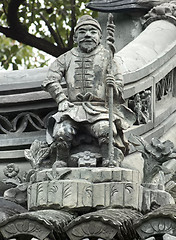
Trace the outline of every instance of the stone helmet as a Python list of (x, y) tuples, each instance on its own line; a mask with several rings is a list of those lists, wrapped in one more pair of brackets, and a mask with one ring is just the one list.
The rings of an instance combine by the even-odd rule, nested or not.
[(97, 20), (93, 18), (89, 15), (82, 15), (84, 16), (80, 17), (75, 27), (75, 33), (76, 31), (79, 27), (80, 27), (84, 25), (92, 25), (96, 27), (96, 28), (100, 30), (101, 34), (102, 32), (102, 30), (100, 25)]

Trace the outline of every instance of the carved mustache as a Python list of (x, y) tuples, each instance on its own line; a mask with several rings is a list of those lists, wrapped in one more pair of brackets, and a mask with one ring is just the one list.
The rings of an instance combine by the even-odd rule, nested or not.
[(94, 41), (92, 42), (97, 43), (97, 40), (93, 38), (89, 37), (85, 38), (83, 38), (79, 40), (80, 43), (85, 42), (91, 42)]

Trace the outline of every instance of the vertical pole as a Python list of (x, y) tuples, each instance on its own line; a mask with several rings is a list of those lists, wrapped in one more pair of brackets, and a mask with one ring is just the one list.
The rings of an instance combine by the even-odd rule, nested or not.
[[(109, 86), (109, 150), (108, 154), (109, 158), (109, 166), (112, 167), (115, 165), (113, 163), (114, 159), (114, 154), (113, 137), (113, 86)], [(113, 16), (111, 13), (108, 15), (107, 30), (107, 44), (109, 48), (110, 57), (109, 61), (109, 65), (107, 71), (108, 75), (112, 73), (112, 62), (114, 55), (115, 51), (114, 42), (114, 36), (115, 26), (113, 22)]]
[(111, 85), (109, 88), (109, 155), (108, 153), (109, 157), (109, 166), (111, 167), (113, 166), (114, 154), (113, 138), (113, 88)]

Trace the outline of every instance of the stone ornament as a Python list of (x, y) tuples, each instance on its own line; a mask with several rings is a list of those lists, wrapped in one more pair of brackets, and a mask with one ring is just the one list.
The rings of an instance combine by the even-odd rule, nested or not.
[(101, 159), (101, 155), (100, 154), (92, 153), (89, 151), (84, 151), (86, 152), (82, 152), (75, 154), (74, 153), (71, 157), (71, 162), (74, 161), (72, 162), (76, 162), (78, 163), (78, 167), (96, 167), (97, 165), (97, 161)]
[(135, 94), (131, 99), (130, 97), (129, 102), (128, 104), (130, 108), (134, 112), (136, 116), (136, 120), (135, 124), (140, 125), (140, 124), (144, 124), (148, 123), (151, 119), (151, 90), (146, 90), (145, 91)]
[(98, 209), (102, 207), (115, 207), (119, 206), (124, 207), (131, 207), (137, 209), (141, 209), (142, 197), (142, 191), (140, 175), (136, 170), (113, 168), (113, 170), (109, 168), (90, 168), (82, 167), (80, 168), (57, 168), (56, 170), (46, 169), (39, 171), (35, 173), (35, 181), (28, 185), (27, 193), (28, 199), (28, 209), (32, 210), (45, 208), (66, 209), (81, 211), (86, 211), (91, 208), (95, 208)]
[(97, 238), (98, 239), (109, 239), (107, 240), (116, 239), (134, 239), (138, 236), (135, 230), (134, 231), (132, 226), (135, 221), (140, 219), (143, 215), (134, 210), (126, 209), (103, 209), (105, 210), (101, 210), (91, 213), (85, 214), (73, 220), (66, 228), (66, 232), (70, 239), (73, 240), (80, 240), (84, 238), (89, 238), (93, 236)]
[(166, 20), (176, 25), (176, 3), (175, 1), (171, 1), (167, 2), (168, 1), (164, 2), (152, 8), (144, 17), (144, 26), (145, 28), (151, 23), (154, 21), (161, 20)]
[[(80, 18), (75, 28), (74, 39), (78, 46), (57, 58), (50, 67), (46, 78), (42, 85), (45, 90), (49, 92), (58, 105), (58, 113), (49, 118), (46, 136), (47, 144), (55, 146), (56, 160), (62, 162), (61, 166), (69, 166), (68, 162), (72, 154), (89, 151), (96, 154), (101, 154), (102, 158), (102, 166), (106, 167), (110, 165), (117, 166), (118, 162), (122, 161), (124, 155), (128, 154), (128, 143), (124, 137), (123, 130), (126, 129), (134, 123), (135, 117), (132, 111), (123, 105), (124, 101), (123, 96), (123, 81), (122, 76), (118, 68), (117, 64), (113, 58), (114, 52), (113, 43), (114, 27), (112, 17), (109, 18), (109, 23), (107, 27), (109, 51), (104, 48), (101, 44), (102, 31), (98, 22), (90, 16), (85, 15)], [(64, 92), (61, 83), (64, 77), (67, 88)], [(118, 153), (114, 158), (114, 152)], [(109, 89), (113, 90), (110, 95)], [(110, 147), (112, 153), (109, 154)], [(68, 153), (66, 158), (65, 153)]]
[(3, 182), (5, 182), (7, 184), (11, 184), (15, 186), (18, 186), (21, 182), (21, 180), (18, 174), (19, 174), (19, 167), (16, 165), (12, 163), (9, 164), (5, 167), (3, 171), (5, 176), (8, 178), (6, 179), (4, 179)]
[(173, 88), (173, 82), (172, 75), (173, 77), (173, 73), (172, 71), (169, 73), (162, 79), (156, 84), (156, 97), (157, 101), (159, 101), (166, 96), (169, 96), (167, 95), (172, 94)]
[(143, 188), (144, 186), (143, 193), (143, 201), (142, 208), (144, 212), (147, 212), (166, 204), (175, 204), (175, 194), (176, 190), (175, 175), (176, 167), (175, 169), (176, 159), (175, 161), (176, 155), (176, 150), (173, 143), (168, 140), (162, 143), (160, 140), (153, 138), (149, 144), (140, 137), (135, 136), (131, 135), (129, 140), (133, 145), (137, 151), (141, 152), (144, 160), (144, 169)]
[(74, 219), (74, 215), (67, 213), (67, 212), (51, 210), (41, 210), (41, 211), (22, 213), (18, 215), (17, 219), (16, 216), (11, 216), (13, 217), (9, 218), (8, 223), (4, 222), (0, 224), (0, 230), (4, 238), (8, 239), (15, 238), (18, 236), (22, 236), (26, 238), (30, 238), (31, 239), (32, 237), (36, 238), (40, 240), (63, 238), (65, 237), (64, 231), (64, 227), (66, 224), (67, 226), (70, 221)]
[(167, 239), (172, 239), (172, 235), (176, 237), (176, 230), (175, 232), (176, 227), (175, 218), (176, 210), (176, 205), (174, 204), (171, 205), (166, 205), (155, 210), (154, 211), (147, 214), (141, 219), (138, 219), (135, 224), (135, 227), (139, 235), (142, 239), (147, 239), (153, 236), (158, 235), (162, 236), (166, 234), (171, 235), (171, 237)]
[[(130, 135), (129, 140), (133, 145), (137, 151), (141, 152), (144, 159), (144, 180), (143, 178), (144, 183), (150, 183), (155, 182), (154, 180), (157, 174), (161, 171), (172, 172), (169, 165), (170, 165), (170, 161), (169, 163), (168, 161), (172, 160), (172, 162), (175, 162), (176, 154), (176, 150), (173, 143), (172, 142), (168, 140), (164, 142), (162, 142), (158, 139), (153, 138), (150, 143), (146, 142), (145, 140), (140, 137), (132, 135)], [(167, 166), (165, 162), (168, 162), (168, 166), (169, 168), (166, 170)], [(160, 182), (161, 183), (165, 184), (166, 183)]]
[(40, 131), (45, 129), (46, 127), (46, 123), (48, 120), (49, 116), (53, 114), (53, 111), (49, 112), (47, 112), (44, 117), (39, 115), (41, 114), (40, 113), (38, 114), (31, 112), (23, 112), (13, 116), (13, 114), (11, 118), (6, 116), (0, 115), (0, 123), (1, 121), (0, 128), (0, 133), (7, 134), (18, 133), (29, 132), (29, 128), (31, 130), (35, 129), (36, 131)]
[(27, 148), (24, 152), (25, 157), (30, 163), (33, 169), (38, 169), (44, 161), (48, 157), (50, 152), (50, 148), (48, 147), (47, 143), (36, 140), (32, 143), (32, 144), (29, 150)]
[[(174, 146), (170, 141), (163, 142), (153, 138), (150, 144), (137, 137), (131, 136), (127, 142), (124, 137), (124, 131), (136, 121), (137, 124), (146, 123), (151, 120), (151, 89), (147, 89), (135, 95), (132, 103), (134, 112), (124, 105), (123, 90), (123, 79), (117, 64), (114, 59), (114, 27), (112, 15), (109, 15), (107, 27), (108, 36), (107, 41), (109, 49), (105, 49), (101, 44), (102, 29), (99, 23), (91, 17), (86, 15), (80, 18), (75, 28), (74, 39), (78, 46), (72, 49), (55, 60), (51, 65), (42, 86), (53, 98), (57, 105), (57, 112), (50, 115), (47, 125), (46, 136), (46, 141), (35, 140), (29, 149), (24, 151), (25, 157), (31, 164), (32, 168), (15, 188), (8, 189), (3, 196), (22, 205), (27, 204), (28, 212), (19, 214), (0, 224), (0, 231), (5, 239), (9, 239), (24, 235), (29, 239), (33, 237), (40, 240), (59, 239), (81, 240), (86, 239), (105, 239), (110, 240), (139, 239), (139, 237), (151, 237), (156, 234), (172, 233), (175, 224), (169, 214), (163, 219), (156, 215), (145, 219), (140, 212), (146, 213), (158, 208), (163, 205), (174, 203), (174, 198), (170, 195), (171, 191), (175, 192), (175, 168), (172, 172), (175, 162), (176, 152)], [(141, 175), (137, 170), (121, 168), (121, 162), (129, 149), (129, 142), (133, 143), (134, 147), (143, 154), (144, 162), (144, 180), (141, 179)], [(42, 129), (44, 122), (32, 115), (19, 115), (13, 123), (16, 128), (19, 119), (26, 119), (19, 128), (20, 132), (27, 132), (29, 122), (36, 129)], [(17, 178), (17, 172), (14, 166), (8, 166), (5, 171), (5, 175), (10, 179)], [(134, 229), (134, 221), (144, 220)], [(171, 87), (168, 83), (166, 91)], [(37, 127), (39, 122), (42, 127)], [(38, 122), (35, 126), (35, 118)], [(166, 79), (165, 83), (170, 81)]]

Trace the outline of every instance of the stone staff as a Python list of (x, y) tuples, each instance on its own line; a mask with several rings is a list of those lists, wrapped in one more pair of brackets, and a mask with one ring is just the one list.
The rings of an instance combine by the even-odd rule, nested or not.
[[(110, 76), (112, 72), (112, 61), (114, 57), (115, 50), (114, 41), (115, 43), (114, 34), (115, 30), (115, 26), (113, 22), (113, 16), (110, 12), (108, 16), (107, 27), (107, 45), (109, 49), (110, 56), (109, 61), (107, 72), (107, 76)], [(113, 137), (113, 86), (111, 85), (108, 86), (109, 96), (109, 155), (109, 166), (112, 167), (114, 166), (113, 162), (114, 160), (114, 156)]]

